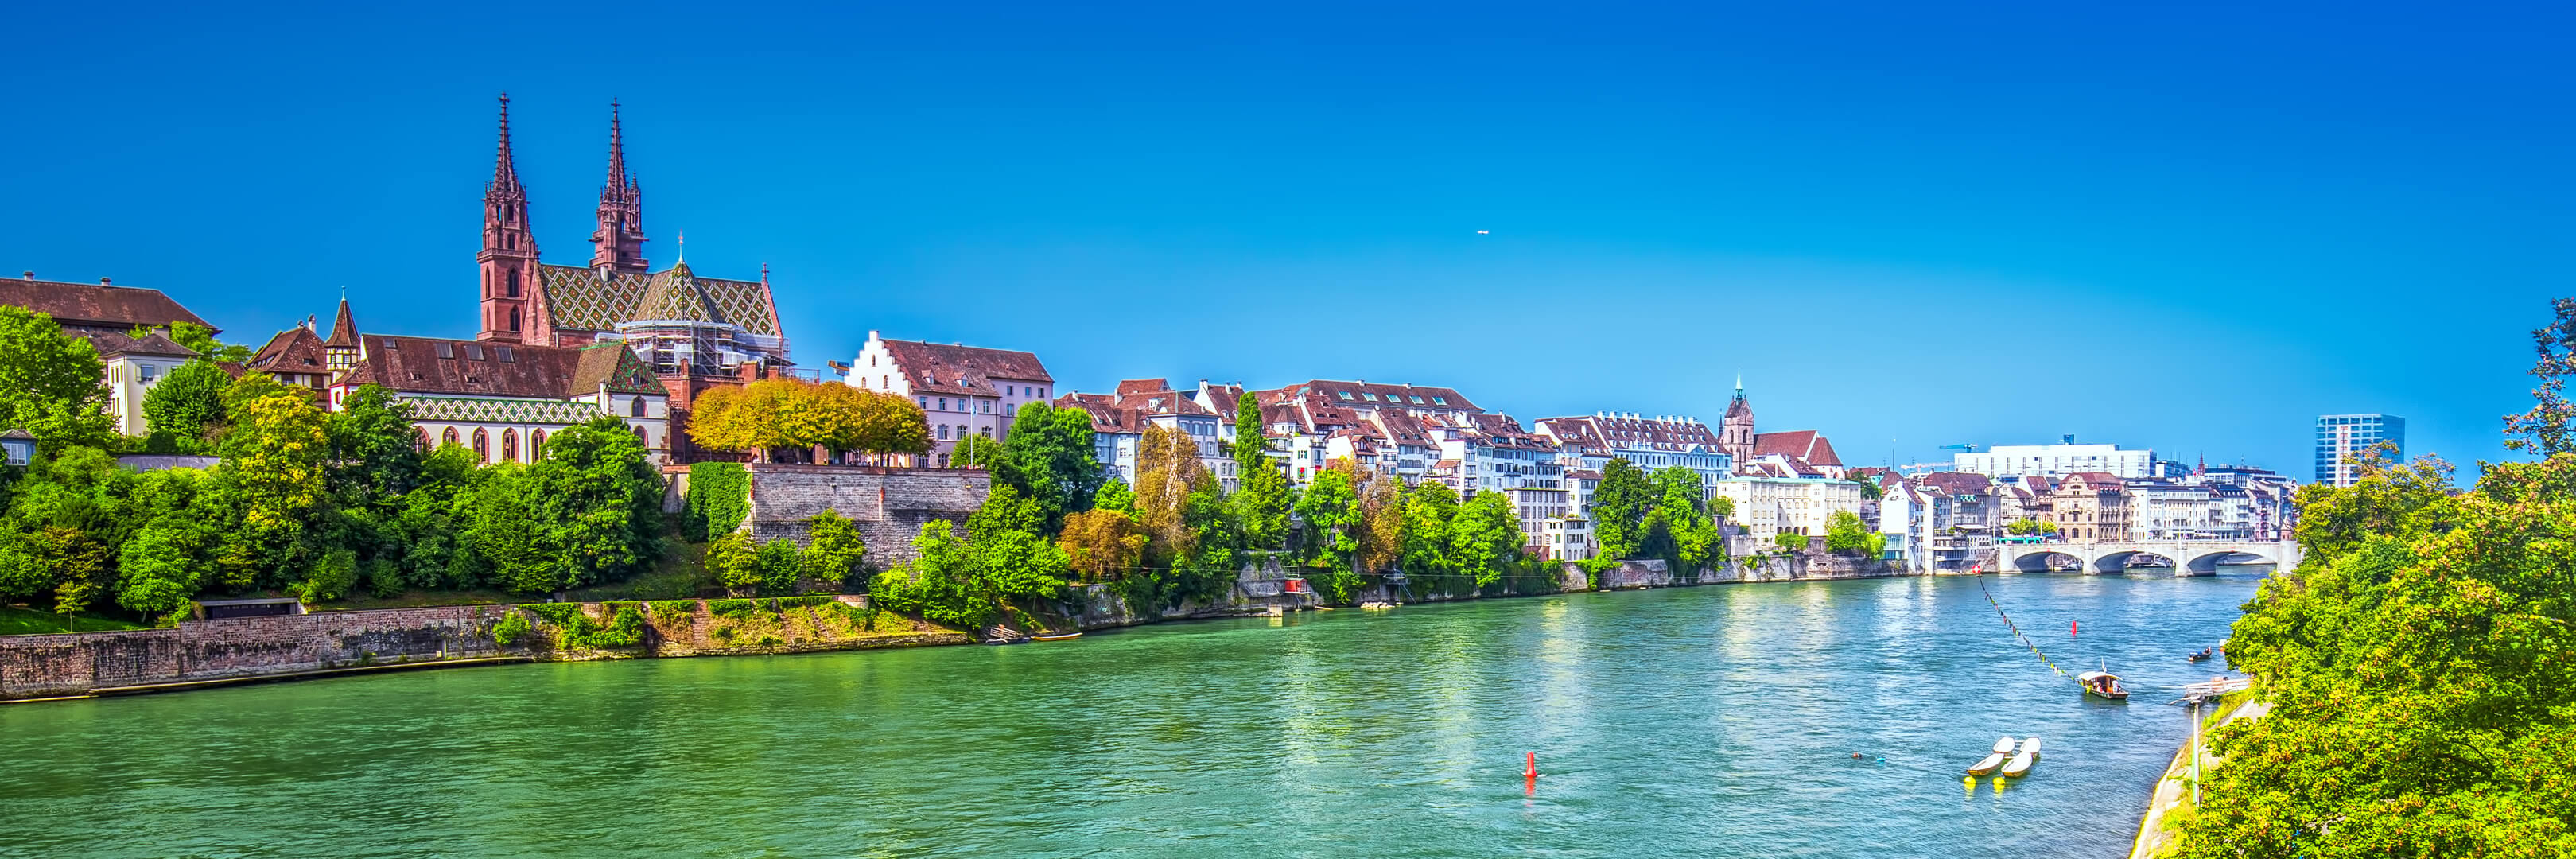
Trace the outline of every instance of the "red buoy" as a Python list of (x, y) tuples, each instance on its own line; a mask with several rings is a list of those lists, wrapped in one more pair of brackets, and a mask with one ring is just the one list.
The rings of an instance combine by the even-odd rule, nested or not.
[(1526, 767), (1524, 774), (1525, 778), (1533, 779), (1539, 776), (1535, 765), (1535, 752), (1528, 752)]
[(2078, 629), (2079, 621), (2070, 620), (2070, 636), (2078, 635)]

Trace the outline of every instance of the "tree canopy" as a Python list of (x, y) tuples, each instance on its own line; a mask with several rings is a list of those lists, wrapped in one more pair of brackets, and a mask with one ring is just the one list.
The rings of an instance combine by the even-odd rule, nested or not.
[(38, 436), (40, 449), (49, 451), (68, 446), (105, 447), (115, 436), (115, 420), (107, 410), (110, 394), (104, 382), (104, 365), (88, 338), (68, 336), (49, 315), (14, 306), (0, 306), (0, 429), (23, 428)]

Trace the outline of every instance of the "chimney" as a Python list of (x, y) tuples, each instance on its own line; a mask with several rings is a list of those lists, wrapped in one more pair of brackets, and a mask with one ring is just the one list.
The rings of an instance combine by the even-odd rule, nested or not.
[(27, 280), (34, 280), (34, 273), (32, 270), (22, 271), (22, 279)]
[(109, 277), (102, 276), (99, 281), (100, 285), (105, 286), (113, 285)]

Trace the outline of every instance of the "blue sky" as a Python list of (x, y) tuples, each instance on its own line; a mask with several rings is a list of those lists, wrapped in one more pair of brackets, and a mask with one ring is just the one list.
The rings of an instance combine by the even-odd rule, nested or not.
[(1607, 410), (1717, 417), (1740, 368), (1765, 429), (1823, 428), (1853, 465), (1935, 458), (1944, 443), (2040, 443), (2062, 434), (2304, 473), (2318, 413), (2391, 411), (2410, 418), (2411, 449), (2468, 461), (2502, 457), (2497, 418), (2527, 404), (2528, 331), (2569, 291), (2576, 37), (2563, 8), (2483, 6), (1983, 4), (1439, 4), (1143, 5), (485, 6), (458, 3), (255, 9), (47, 4), (13, 11), (10, 134), (0, 137), (0, 270), (163, 289), (248, 343), (351, 295), (367, 330), (471, 336), (481, 185), (490, 174), (494, 93), (511, 92), (520, 168), (548, 260), (581, 263), (603, 169), (607, 100), (620, 97), (657, 268), (683, 232), (700, 273), (752, 277), (766, 261), (801, 364), (848, 358), (867, 333), (1035, 350), (1067, 390), (1105, 390), (1122, 376), (1282, 384), (1317, 377), (1449, 385), (1523, 418)]

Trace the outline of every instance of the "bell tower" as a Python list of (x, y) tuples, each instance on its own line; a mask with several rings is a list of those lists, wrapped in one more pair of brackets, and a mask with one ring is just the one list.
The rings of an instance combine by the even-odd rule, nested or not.
[(612, 276), (619, 273), (645, 273), (650, 270), (643, 254), (644, 237), (640, 217), (640, 189), (624, 160), (618, 102), (612, 100), (611, 135), (607, 175), (597, 212), (598, 225), (591, 239), (596, 250), (590, 266)]
[(1735, 393), (1722, 418), (1719, 436), (1720, 447), (1733, 457), (1737, 466), (1741, 467), (1751, 459), (1755, 444), (1754, 414), (1744, 393), (1739, 372)]
[(500, 121), (495, 173), (486, 190), (482, 245), (478, 255), (481, 273), (481, 314), (478, 341), (525, 342), (524, 332), (540, 326), (534, 316), (538, 268), (538, 251), (529, 225), (527, 195), (516, 174), (510, 138), (507, 95), (500, 95)]

